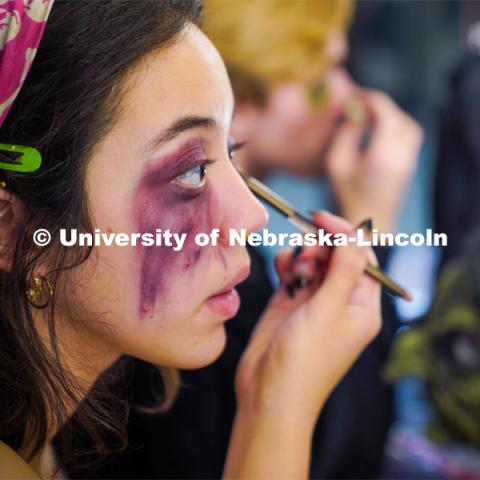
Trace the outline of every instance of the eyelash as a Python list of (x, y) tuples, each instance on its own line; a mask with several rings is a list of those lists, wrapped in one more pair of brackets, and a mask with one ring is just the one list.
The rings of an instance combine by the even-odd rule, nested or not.
[(247, 142), (239, 142), (233, 144), (228, 147), (228, 153), (230, 160), (233, 160), (234, 157), (236, 152), (245, 146)]
[[(174, 180), (174, 182), (184, 188), (189, 189), (199, 189), (203, 187), (205, 183), (205, 178), (207, 171), (207, 167), (215, 162), (215, 160), (206, 159), (191, 169), (177, 176)], [(246, 142), (236, 143), (228, 147), (228, 156), (232, 161), (236, 152), (244, 146)], [(201, 182), (197, 185), (192, 184), (184, 181), (195, 174), (195, 172), (199, 167), (200, 169)]]

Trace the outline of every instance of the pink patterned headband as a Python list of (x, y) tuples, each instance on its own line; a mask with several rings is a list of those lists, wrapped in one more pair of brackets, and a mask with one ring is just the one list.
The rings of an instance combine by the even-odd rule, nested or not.
[(40, 43), (49, 13), (54, 0), (0, 0), (0, 126), (2, 125), (27, 76)]

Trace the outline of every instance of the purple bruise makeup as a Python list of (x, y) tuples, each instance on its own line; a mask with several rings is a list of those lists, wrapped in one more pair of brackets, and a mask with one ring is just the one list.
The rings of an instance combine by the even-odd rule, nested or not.
[(186, 232), (187, 236), (183, 249), (178, 252), (167, 246), (137, 247), (140, 266), (140, 300), (139, 309), (142, 316), (153, 311), (158, 295), (165, 290), (172, 275), (187, 271), (195, 266), (207, 249), (198, 246), (195, 242), (195, 234), (202, 232), (210, 232), (215, 222), (215, 216), (218, 209), (207, 182), (203, 187), (197, 188), (183, 187), (172, 181), (177, 177), (205, 161), (206, 157), (204, 148), (205, 142), (200, 139), (192, 139), (173, 152), (160, 158), (146, 168), (135, 190), (134, 197), (133, 220), (139, 233), (154, 233), (157, 228), (181, 234)]

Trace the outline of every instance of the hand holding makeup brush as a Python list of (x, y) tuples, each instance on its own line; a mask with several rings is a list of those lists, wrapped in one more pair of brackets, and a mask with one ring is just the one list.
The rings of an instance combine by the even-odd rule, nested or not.
[[(361, 352), (380, 330), (380, 286), (363, 273), (367, 262), (375, 263), (373, 252), (369, 249), (348, 246), (331, 249), (320, 247), (305, 248), (296, 258), (291, 251), (280, 254), (276, 263), (282, 286), (274, 295), (255, 330), (238, 368), (236, 380), (238, 407), (225, 473), (226, 477), (307, 478), (312, 431), (322, 406), (335, 386)], [(315, 215), (314, 220), (318, 227), (336, 233), (353, 231), (353, 227), (340, 218), (323, 212)], [(305, 278), (297, 286), (293, 296), (286, 287), (299, 278)]]
[(419, 150), (422, 140), (422, 130), (415, 120), (405, 113), (385, 94), (374, 91), (359, 91), (355, 102), (364, 107), (366, 114), (362, 115), (355, 114), (360, 108), (353, 109), (338, 130), (326, 156), (326, 169), (335, 192), (342, 216), (355, 224), (367, 217), (372, 217), (376, 228), (382, 232), (394, 232), (394, 224), (410, 181), (415, 172)]

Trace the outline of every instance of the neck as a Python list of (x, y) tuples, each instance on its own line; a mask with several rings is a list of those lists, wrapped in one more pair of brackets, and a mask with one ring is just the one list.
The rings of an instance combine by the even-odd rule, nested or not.
[(51, 444), (47, 444), (31, 461), (29, 465), (41, 479), (58, 479), (62, 478), (55, 458), (54, 450)]
[[(120, 356), (119, 352), (114, 352), (112, 348), (79, 325), (74, 325), (66, 319), (62, 318), (58, 321), (57, 339), (56, 340), (61, 368), (67, 379), (71, 378), (72, 382), (69, 386), (76, 396), (75, 401), (67, 395), (64, 400), (65, 413), (66, 417), (61, 419), (47, 413), (47, 417), (52, 419), (48, 427), (47, 441), (30, 463), (31, 467), (43, 478), (60, 478), (56, 472), (57, 470), (52, 442), (55, 436), (74, 413), (77, 407), (87, 396), (100, 375), (112, 365)], [(56, 358), (51, 346), (46, 319), (35, 318), (38, 331), (52, 358)]]

